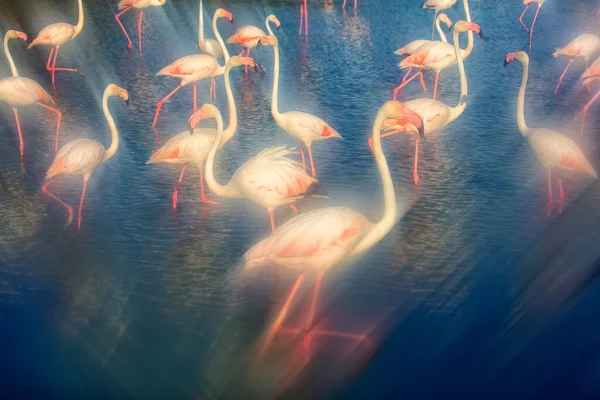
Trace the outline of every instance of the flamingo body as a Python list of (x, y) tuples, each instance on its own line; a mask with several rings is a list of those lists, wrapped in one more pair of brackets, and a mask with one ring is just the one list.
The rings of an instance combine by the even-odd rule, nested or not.
[(191, 83), (204, 79), (213, 77), (220, 67), (216, 59), (212, 56), (205, 54), (195, 54), (197, 55), (186, 56), (177, 60), (157, 73), (157, 76), (167, 76), (181, 79), (181, 87)]
[(95, 140), (85, 139), (75, 139), (65, 144), (57, 153), (55, 159), (49, 168), (46, 175), (46, 179), (51, 179), (57, 175), (81, 175), (85, 178), (90, 176), (97, 166), (102, 163), (105, 153), (105, 149), (103, 145)]
[(144, 9), (151, 6), (161, 6), (165, 4), (167, 0), (121, 0), (118, 4), (118, 10), (122, 10), (128, 7), (139, 9)]
[(341, 138), (341, 135), (322, 119), (310, 114), (298, 111), (291, 111), (280, 114), (278, 123), (287, 133), (308, 145), (314, 142), (317, 142), (332, 138)]
[(586, 70), (582, 75), (581, 79), (583, 83), (588, 83), (592, 81), (593, 80), (600, 78), (600, 57), (598, 57)]
[[(423, 120), (424, 134), (430, 134), (437, 131), (452, 121), (451, 108), (445, 104), (436, 100), (423, 98), (409, 101), (403, 103), (405, 106), (419, 114)], [(383, 124), (383, 132), (396, 131), (409, 134), (417, 134), (418, 131), (414, 125), (409, 123), (402, 123), (402, 125), (397, 125), (398, 121), (390, 120), (386, 120)]]
[(178, 134), (170, 139), (150, 157), (147, 164), (164, 163), (184, 164), (189, 163), (197, 165), (202, 165), (208, 155), (216, 137), (216, 130), (212, 129), (195, 129), (191, 135), (187, 130)]
[(35, 104), (37, 102), (41, 102), (50, 104), (54, 104), (54, 102), (50, 95), (36, 82), (28, 78), (22, 77), (8, 77), (6, 78), (0, 79), (0, 100), (4, 101), (12, 107), (16, 108), (17, 107)]
[(555, 58), (562, 55), (567, 56), (573, 58), (580, 57), (588, 59), (596, 50), (600, 48), (600, 38), (593, 34), (582, 34), (577, 37), (571, 41), (568, 45), (563, 48), (557, 48), (553, 55)]
[[(415, 51), (397, 65), (402, 69), (409, 68), (427, 69), (439, 72), (456, 64), (457, 60), (453, 45), (439, 41), (429, 41), (415, 50)], [(460, 49), (462, 58), (465, 59), (465, 53), (464, 49)]]
[(421, 9), (433, 9), (437, 12), (450, 8), (456, 4), (457, 0), (427, 0), (421, 5)]
[(76, 31), (76, 26), (66, 23), (55, 23), (47, 26), (41, 30), (36, 38), (29, 44), (28, 49), (38, 45), (42, 45), (61, 46), (75, 37), (79, 32)]
[(251, 49), (257, 46), (259, 39), (267, 35), (262, 29), (252, 25), (248, 25), (237, 29), (235, 33), (227, 39), (227, 43), (234, 44), (238, 44), (247, 49)]

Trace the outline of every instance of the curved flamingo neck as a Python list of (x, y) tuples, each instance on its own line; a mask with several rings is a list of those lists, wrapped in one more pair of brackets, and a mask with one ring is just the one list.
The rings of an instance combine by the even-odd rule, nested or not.
[(214, 177), (214, 162), (217, 150), (221, 146), (221, 142), (223, 138), (223, 120), (221, 114), (217, 113), (215, 116), (217, 123), (217, 136), (214, 142), (205, 164), (205, 179), (211, 191), (212, 191), (217, 195), (221, 197), (240, 197), (234, 185), (231, 181), (225, 186), (219, 184)]
[(238, 124), (237, 117), (237, 111), (235, 102), (232, 91), (230, 80), (230, 70), (233, 68), (229, 62), (225, 68), (224, 77), (224, 81), (226, 89), (228, 103), (229, 113), (229, 122), (227, 127), (224, 131), (222, 141), (218, 147), (221, 148), (233, 137), (237, 129)]
[(78, 0), (78, 11), (79, 9), (78, 21), (76, 25), (75, 26), (75, 31), (73, 36), (71, 39), (75, 38), (82, 30), (84, 25), (84, 13), (83, 9), (82, 0)]
[(269, 23), (270, 21), (270, 16), (268, 16), (265, 20), (265, 22), (266, 28), (269, 34), (270, 35), (274, 35)]
[(530, 60), (526, 59), (522, 61), (523, 67), (523, 72), (521, 84), (518, 96), (517, 105), (517, 123), (519, 132), (524, 136), (528, 134), (529, 128), (525, 121), (524, 113), (525, 93), (527, 83), (528, 79), (529, 61)]
[[(467, 35), (468, 37), (468, 41), (467, 46), (466, 48), (462, 50), (461, 54), (463, 59), (465, 59), (469, 57), (472, 52), (474, 46), (473, 33), (473, 32), (469, 30)], [(467, 22), (472, 22), (469, 9), (468, 0), (463, 0), (463, 5)]]
[(219, 33), (217, 26), (217, 22), (220, 17), (216, 14), (213, 17), (213, 29), (216, 39), (220, 46), (222, 50), (224, 58), (224, 64), (223, 66), (219, 65), (221, 73), (224, 73), (224, 67), (228, 62), (230, 58), (230, 55), (220, 34)]
[(279, 83), (280, 63), (278, 43), (272, 46), (274, 51), (274, 76), (272, 94), (271, 108), (272, 114), (277, 123), (281, 125), (282, 116), (278, 109), (278, 91)]
[(464, 63), (463, 59), (460, 55), (459, 40), (459, 32), (455, 30), (453, 32), (453, 39), (455, 52), (458, 66), (459, 70), (460, 80), (460, 95), (459, 100), (457, 106), (450, 108), (450, 117), (446, 124), (453, 121), (459, 117), (464, 111), (466, 107), (467, 103), (468, 88), (467, 84), (466, 75), (464, 67)]
[(440, 23), (440, 18), (441, 14), (439, 14), (435, 21), (436, 31), (437, 31), (440, 38), (444, 43), (447, 43), (447, 39), (441, 28)]
[(18, 72), (17, 70), (8, 46), (9, 41), (8, 32), (4, 37), (4, 50), (10, 66), (11, 72), (13, 77), (18, 77)]
[(104, 114), (108, 124), (111, 134), (111, 142), (110, 146), (106, 150), (102, 162), (104, 162), (113, 157), (117, 150), (119, 145), (119, 137), (117, 129), (113, 118), (108, 107), (108, 100), (111, 95), (108, 90), (105, 90), (102, 101), (102, 105)]
[(198, 39), (198, 43), (199, 47), (202, 51), (206, 51), (206, 48), (204, 39), (204, 34), (203, 13), (203, 2), (204, 1), (200, 0), (199, 5), (199, 18)]

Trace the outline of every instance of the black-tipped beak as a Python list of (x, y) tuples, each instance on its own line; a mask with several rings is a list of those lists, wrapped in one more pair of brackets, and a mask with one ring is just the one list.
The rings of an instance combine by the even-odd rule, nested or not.
[(452, 24), (448, 27), (448, 31), (451, 32), (453, 27), (453, 24)]
[(259, 39), (257, 44), (256, 47), (258, 48), (262, 46), (261, 40)]
[(125, 101), (126, 105), (129, 106), (130, 102), (129, 98), (128, 97)]
[(234, 18), (232, 17), (230, 21), (231, 24), (235, 23), (234, 22)]
[(504, 63), (504, 67), (506, 67), (509, 63), (505, 58)]
[(279, 30), (281, 25), (277, 25), (277, 29)]
[(420, 121), (421, 119), (421, 124), (418, 128), (418, 133), (420, 138), (423, 139), (424, 139), (425, 134), (424, 133), (424, 126), (422, 118), (419, 117)]
[(481, 39), (484, 39), (483, 31), (480, 29), (478, 33)]
[(257, 72), (258, 72), (258, 65), (257, 67), (256, 62), (253, 67), (254, 71)]
[(188, 125), (188, 126), (190, 134), (193, 134), (193, 130), (194, 130), (191, 124)]

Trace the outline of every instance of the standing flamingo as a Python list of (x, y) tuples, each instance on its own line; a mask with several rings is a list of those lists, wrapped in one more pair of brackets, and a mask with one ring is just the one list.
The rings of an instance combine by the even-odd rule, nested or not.
[(205, 178), (210, 189), (220, 197), (237, 198), (246, 198), (266, 208), (269, 214), (272, 232), (275, 230), (274, 209), (281, 206), (289, 206), (296, 212), (296, 208), (292, 204), (312, 193), (318, 184), (317, 180), (309, 176), (298, 167), (296, 162), (286, 157), (293, 153), (284, 146), (267, 148), (238, 168), (228, 183), (224, 186), (219, 184), (214, 177), (214, 161), (217, 150), (221, 144), (223, 133), (223, 122), (221, 114), (215, 106), (206, 104), (190, 117), (190, 131), (196, 126), (199, 121), (209, 118), (215, 118), (217, 122), (217, 137), (207, 158), (206, 165)]
[(121, 28), (127, 39), (128, 43), (127, 47), (129, 50), (132, 46), (132, 42), (120, 19), (123, 14), (133, 8), (139, 9), (138, 32), (138, 44), (139, 52), (142, 53), (142, 22), (144, 9), (151, 6), (163, 6), (166, 2), (166, 0), (121, 0), (118, 5), (119, 13), (115, 15), (115, 18)]
[[(589, 84), (595, 80), (600, 79), (600, 57), (598, 57), (586, 70), (582, 76), (582, 84), (587, 86), (589, 89)], [(598, 91), (594, 97), (585, 105), (582, 112), (583, 116), (580, 134), (581, 135), (583, 134), (585, 121), (588, 109), (600, 95), (600, 91)]]
[(562, 55), (570, 57), (570, 60), (560, 77), (554, 92), (556, 94), (568, 69), (573, 61), (577, 58), (585, 58), (586, 64), (586, 69), (588, 68), (589, 58), (592, 54), (600, 48), (600, 39), (598, 36), (591, 34), (582, 34), (573, 39), (568, 45), (563, 48), (557, 48), (553, 55), (556, 58)]
[[(529, 56), (523, 51), (508, 53), (504, 62), (505, 66), (516, 59), (523, 64), (523, 74), (517, 102), (517, 123), (519, 131), (527, 141), (540, 164), (547, 169), (548, 193), (547, 213), (550, 214), (553, 202), (552, 194), (551, 173), (552, 169), (582, 173), (596, 179), (597, 173), (587, 160), (580, 148), (574, 141), (565, 135), (553, 130), (542, 128), (529, 128), (526, 124), (524, 116), (525, 92), (528, 78), (529, 62)], [(562, 185), (562, 178), (559, 178), (559, 210), (562, 211), (564, 196)]]
[(203, 8), (203, 2), (204, 1), (200, 0), (199, 11), (199, 19), (198, 44), (201, 51), (212, 56), (217, 60), (223, 57), (223, 51), (220, 45), (217, 40), (211, 39), (204, 39), (204, 26), (203, 19), (204, 21)]
[[(358, 335), (314, 329), (312, 325), (318, 295), (323, 274), (342, 262), (362, 255), (387, 235), (396, 223), (397, 210), (393, 183), (380, 142), (380, 128), (385, 119), (406, 119), (415, 125), (418, 130), (423, 130), (423, 123), (420, 117), (397, 101), (387, 101), (377, 112), (372, 131), (375, 158), (382, 180), (384, 202), (383, 215), (379, 222), (373, 223), (357, 211), (344, 207), (331, 207), (314, 210), (297, 216), (283, 224), (270, 235), (253, 246), (244, 254), (244, 267), (248, 269), (261, 266), (270, 265), (296, 270), (300, 273), (283, 307), (267, 333), (261, 349), (261, 353), (265, 350), (278, 331), (286, 332), (304, 332), (309, 342), (312, 335), (336, 336), (366, 341), (364, 335)], [(318, 273), (305, 329), (296, 330), (281, 328), (293, 299), (303, 279), (306, 272)]]
[[(216, 98), (216, 89), (214, 77), (223, 75), (225, 68), (219, 64), (213, 56), (205, 54), (197, 54), (184, 57), (177, 60), (157, 73), (157, 76), (167, 76), (181, 79), (181, 83), (172, 91), (157, 103), (157, 107), (152, 127), (156, 126), (160, 111), (165, 101), (169, 99), (172, 95), (184, 86), (190, 83), (194, 83), (193, 98), (193, 107), (194, 113), (197, 109), (196, 98), (196, 82), (203, 79), (211, 78), (210, 94), (211, 98)], [(224, 17), (233, 23), (233, 18), (230, 12), (220, 8), (215, 11), (213, 18), (213, 30), (216, 38), (222, 48), (226, 65), (230, 58), (229, 53), (217, 28), (217, 20)]]
[[(56, 68), (56, 62), (60, 47), (67, 42), (72, 40), (80, 34), (84, 24), (84, 15), (82, 3), (82, 0), (78, 0), (78, 21), (76, 25), (73, 25), (65, 23), (54, 23), (42, 29), (36, 38), (29, 44), (28, 49), (30, 49), (38, 45), (49, 45), (54, 47), (50, 52), (47, 63), (46, 70), (51, 71), (52, 79), (52, 86), (55, 87), (55, 71), (65, 71), (76, 72), (83, 75), (79, 70), (71, 68)], [(54, 58), (52, 64), (51, 61), (54, 52)]]
[(109, 84), (104, 91), (102, 102), (103, 111), (111, 132), (112, 139), (109, 147), (105, 149), (103, 145), (97, 141), (89, 139), (75, 139), (62, 146), (48, 170), (46, 174), (47, 181), (42, 188), (43, 193), (56, 200), (67, 209), (68, 215), (67, 226), (71, 223), (73, 216), (73, 212), (72, 208), (56, 196), (48, 191), (48, 187), (58, 175), (83, 175), (83, 185), (78, 213), (78, 230), (81, 226), (82, 214), (82, 208), (88, 179), (98, 166), (113, 157), (117, 150), (119, 143), (119, 138), (115, 123), (108, 108), (108, 98), (114, 96), (120, 96), (129, 106), (129, 94), (125, 89), (113, 84)]
[[(468, 89), (464, 64), (462, 57), (458, 57), (460, 51), (458, 39), (460, 33), (467, 31), (475, 31), (482, 37), (482, 32), (480, 28), (477, 24), (464, 21), (459, 21), (454, 25), (453, 32), (453, 38), (455, 54), (457, 58), (460, 78), (460, 93), (457, 105), (455, 107), (451, 107), (439, 101), (425, 98), (408, 101), (404, 103), (405, 107), (417, 113), (423, 118), (424, 124), (423, 134), (430, 134), (435, 132), (457, 119), (466, 110)], [(380, 136), (382, 138), (400, 133), (411, 134), (416, 134), (417, 130), (410, 124), (405, 121), (397, 121), (389, 120), (384, 122), (383, 128), (386, 133)], [(420, 136), (416, 136), (415, 155), (413, 174), (414, 185), (419, 184), (418, 167), (418, 157)], [(369, 139), (369, 145), (373, 151), (372, 139)]]
[(57, 124), (55, 138), (55, 153), (58, 148), (59, 131), (62, 117), (62, 111), (43, 103), (55, 104), (51, 97), (38, 83), (28, 78), (18, 76), (18, 72), (9, 49), (8, 44), (9, 40), (17, 38), (27, 41), (27, 36), (22, 32), (12, 30), (8, 30), (4, 37), (4, 50), (12, 72), (12, 77), (0, 79), (0, 100), (5, 102), (12, 107), (18, 131), (20, 156), (23, 157), (24, 153), (24, 145), (17, 108), (23, 106), (35, 104), (52, 112), (57, 115)]
[[(261, 29), (252, 25), (246, 25), (236, 30), (236, 33), (227, 39), (227, 43), (239, 44), (243, 48), (239, 56), (244, 56), (244, 51), (246, 51), (246, 57), (250, 57), (250, 52), (252, 48), (256, 47), (260, 38), (266, 36), (266, 33)], [(275, 15), (271, 14), (265, 19), (266, 28), (269, 34), (274, 34), (268, 23), (273, 22), (278, 29), (280, 28), (280, 22)], [(261, 64), (257, 63), (257, 64), (265, 73), (266, 69)], [(247, 72), (247, 65), (245, 68), (245, 72)]]
[[(529, 50), (531, 53), (532, 45), (532, 41), (533, 29), (539, 12), (541, 7), (546, 0), (523, 0), (523, 4), (526, 6), (522, 14), (520, 15), (519, 20), (520, 23), (523, 27), (529, 34)], [(523, 17), (528, 9), (532, 3), (537, 3), (537, 9), (533, 21), (529, 29), (523, 22)]]
[(274, 55), (274, 78), (273, 82), (271, 110), (273, 117), (279, 126), (283, 129), (290, 135), (300, 141), (300, 146), (302, 159), (303, 171), (306, 171), (306, 164), (302, 142), (307, 146), (311, 165), (312, 177), (316, 178), (317, 174), (314, 164), (311, 147), (311, 143), (333, 138), (342, 138), (340, 134), (324, 121), (319, 118), (307, 113), (296, 111), (289, 111), (281, 114), (278, 109), (279, 61), (278, 39), (273, 34), (260, 39), (260, 45), (268, 45), (273, 47)]
[(448, 9), (452, 7), (456, 4), (457, 0), (427, 0), (421, 5), (421, 9), (434, 9), (435, 11), (434, 18), (432, 24), (432, 41), (434, 38), (434, 26), (438, 12)]
[[(173, 210), (177, 208), (178, 193), (187, 164), (192, 164), (198, 167), (200, 171), (201, 202), (209, 204), (218, 204), (206, 198), (204, 189), (203, 172), (203, 165), (211, 149), (218, 132), (214, 129), (203, 129), (196, 129), (191, 133), (187, 130), (178, 134), (170, 139), (150, 157), (146, 164), (163, 163), (184, 164), (175, 190), (172, 197)], [(245, 57), (233, 56), (229, 60), (225, 68), (224, 78), (229, 108), (229, 123), (223, 134), (223, 139), (220, 144), (220, 148), (233, 137), (237, 128), (237, 111), (231, 87), (229, 73), (232, 68), (243, 65), (248, 65), (255, 67), (253, 60)]]

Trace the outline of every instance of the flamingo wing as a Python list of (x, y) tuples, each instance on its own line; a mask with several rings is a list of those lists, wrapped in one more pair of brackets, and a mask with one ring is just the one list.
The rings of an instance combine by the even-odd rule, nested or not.
[[(448, 106), (439, 101), (431, 99), (416, 99), (404, 103), (405, 106), (418, 113), (422, 117), (424, 125), (424, 130), (426, 134), (432, 133), (444, 126), (450, 117), (450, 110)], [(418, 133), (417, 129), (411, 124), (407, 125), (414, 133)]]
[(241, 44), (252, 43), (257, 44), (259, 39), (266, 36), (266, 33), (261, 29), (255, 26), (251, 25), (246, 25), (236, 30), (234, 34), (227, 39), (227, 43), (232, 43)]
[(199, 76), (209, 77), (214, 73), (218, 66), (218, 64), (215, 58), (206, 54), (198, 54), (184, 57), (177, 60), (157, 73), (157, 75), (161, 75), (178, 77)]
[(19, 106), (32, 104), (39, 101), (51, 104), (55, 104), (50, 95), (36, 82), (31, 79), (23, 77), (9, 77), (7, 78), (0, 79), (0, 98), (13, 106)]
[(74, 26), (67, 23), (55, 23), (47, 26), (41, 30), (36, 38), (28, 47), (29, 49), (36, 45), (45, 44), (56, 46), (59, 46), (72, 39), (75, 32)]
[(572, 139), (561, 133), (548, 129), (539, 129), (532, 129), (527, 136), (529, 143), (535, 154), (539, 162), (546, 168), (558, 168), (570, 171), (585, 173), (594, 178), (598, 177), (596, 172), (588, 161), (578, 145)]
[(291, 111), (282, 114), (285, 121), (285, 125), (284, 129), (290, 134), (306, 142), (318, 141), (326, 139), (329, 137), (340, 137), (340, 135), (328, 124), (323, 120), (317, 117), (307, 113), (296, 111)]
[(90, 174), (102, 161), (104, 156), (105, 150), (104, 146), (100, 143), (96, 141), (88, 139), (75, 139), (62, 146), (56, 155), (55, 159), (49, 168), (46, 175), (48, 179), (56, 175), (61, 174), (73, 175), (76, 174)]
[(587, 80), (589, 84), (589, 80), (600, 78), (600, 57), (598, 57), (586, 70), (582, 75), (581, 79), (585, 81)]
[(402, 56), (406, 55), (410, 55), (414, 53), (418, 48), (432, 41), (428, 40), (415, 40), (411, 42), (400, 48), (393, 53), (396, 55)]
[(213, 129), (203, 129), (194, 129), (194, 133), (190, 135), (189, 131), (182, 132), (171, 138), (154, 153), (150, 157), (146, 164), (163, 163), (180, 163), (193, 162), (200, 163), (205, 160), (209, 153), (216, 137), (216, 131)]

